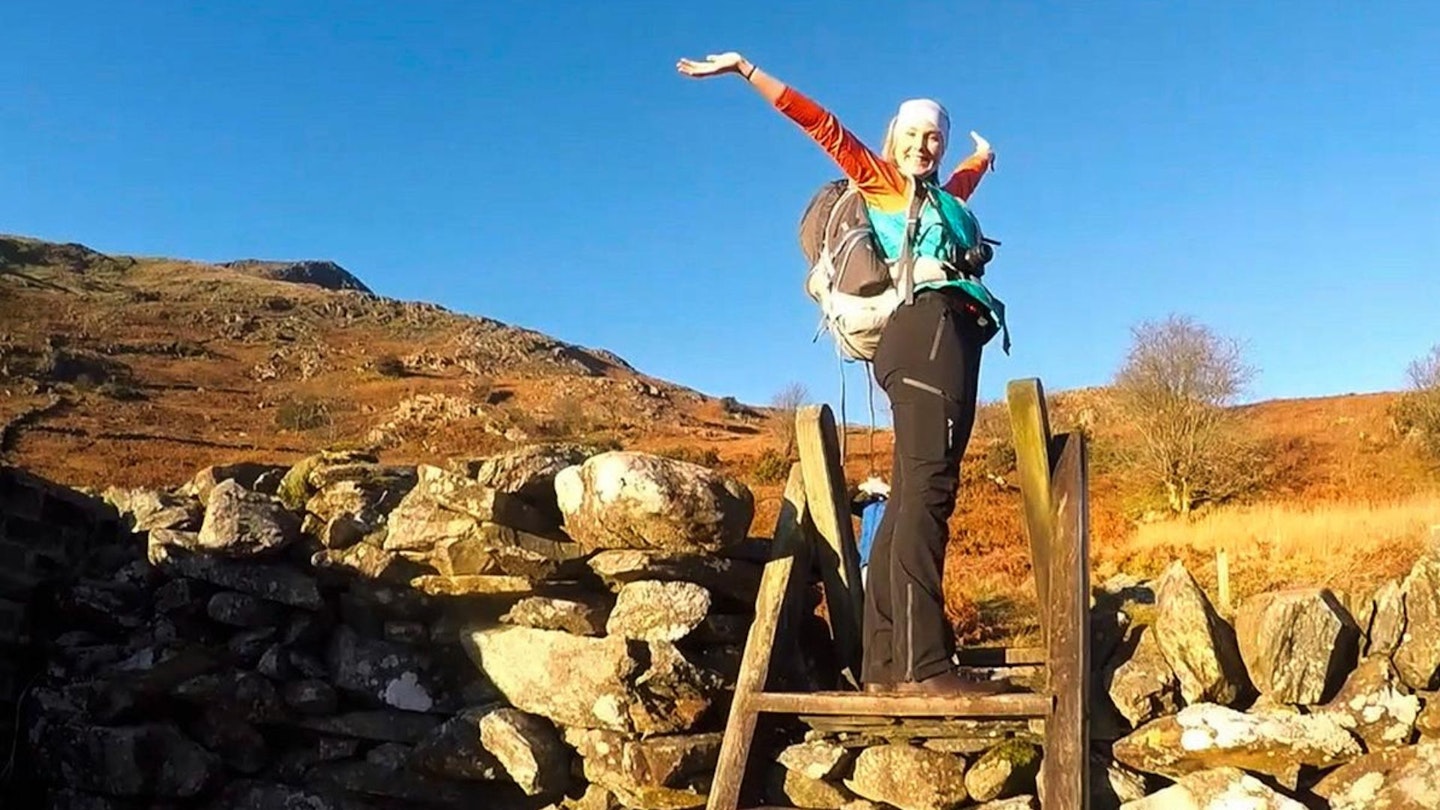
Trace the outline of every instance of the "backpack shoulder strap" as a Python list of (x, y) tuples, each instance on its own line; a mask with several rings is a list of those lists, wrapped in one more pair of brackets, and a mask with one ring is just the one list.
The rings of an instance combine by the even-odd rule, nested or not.
[(920, 215), (928, 194), (918, 179), (912, 178), (910, 183), (909, 198), (907, 206), (906, 226), (897, 267), (899, 272), (899, 290), (905, 304), (913, 304), (914, 296), (914, 242), (918, 229)]

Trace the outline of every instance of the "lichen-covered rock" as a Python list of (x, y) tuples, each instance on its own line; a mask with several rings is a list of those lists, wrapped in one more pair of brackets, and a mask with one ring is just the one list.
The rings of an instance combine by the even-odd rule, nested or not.
[(444, 576), (483, 575), (515, 575), (537, 580), (550, 578), (562, 569), (564, 561), (524, 547), (506, 544), (498, 537), (494, 536), (500, 528), (486, 523), (467, 536), (440, 541), (424, 560)]
[(1223, 767), (1182, 776), (1176, 784), (1144, 798), (1123, 805), (1122, 810), (1226, 810), (1243, 807), (1247, 810), (1306, 810), (1304, 805), (1275, 791), (1256, 778), (1235, 767)]
[(338, 706), (338, 697), (333, 687), (325, 681), (317, 679), (306, 679), (286, 683), (281, 694), (287, 706), (304, 714), (317, 715), (325, 715), (334, 713)]
[(1039, 800), (1034, 796), (1026, 795), (996, 800), (975, 806), (972, 810), (1040, 810)]
[(1261, 693), (1283, 703), (1310, 705), (1317, 704), (1333, 693), (1353, 664), (1360, 631), (1345, 609), (1327, 589), (1300, 588), (1254, 595), (1242, 603), (1236, 616), (1236, 633), (1241, 654), (1252, 682)]
[(568, 786), (570, 757), (554, 726), (546, 719), (511, 708), (499, 708), (482, 715), (479, 723), (482, 747), (500, 763), (510, 778), (529, 796), (560, 794)]
[(192, 531), (199, 529), (204, 512), (202, 503), (194, 498), (172, 495), (162, 491), (139, 488), (129, 489), (110, 487), (101, 496), (118, 511), (123, 526), (133, 532), (146, 532), (156, 529)]
[(1233, 630), (1216, 612), (1208, 599), (1183, 564), (1177, 561), (1164, 571), (1157, 588), (1157, 612), (1152, 626), (1160, 651), (1180, 682), (1181, 694), (1187, 703), (1207, 702), (1231, 705), (1248, 689), (1249, 683)]
[(150, 533), (149, 560), (168, 575), (202, 580), (214, 585), (299, 608), (318, 610), (324, 605), (315, 579), (290, 566), (231, 559), (205, 554), (197, 554), (187, 550), (194, 547), (194, 534), (158, 530)]
[(287, 508), (297, 512), (304, 509), (306, 503), (316, 492), (332, 483), (343, 480), (363, 480), (372, 476), (379, 470), (378, 459), (374, 454), (359, 450), (324, 450), (303, 459), (286, 471), (276, 488), (275, 495)]
[(1391, 656), (1398, 647), (1404, 633), (1405, 623), (1404, 596), (1400, 581), (1391, 579), (1387, 581), (1379, 587), (1373, 597), (1368, 628), (1365, 654), (1369, 656)]
[(1430, 690), (1440, 688), (1440, 558), (1425, 556), (1417, 562), (1402, 583), (1405, 614), (1405, 629), (1393, 656), (1393, 661), (1403, 681), (1414, 690)]
[(235, 627), (246, 628), (261, 628), (275, 625), (283, 619), (283, 612), (277, 604), (247, 594), (225, 591), (213, 595), (208, 601), (206, 609), (208, 615), (212, 620)]
[(160, 724), (108, 727), (85, 725), (50, 724), (39, 728), (33, 741), (36, 751), (35, 763), (42, 776), (52, 783), (116, 797), (154, 797), (172, 799), (192, 797), (204, 791), (221, 772), (220, 759), (170, 725)]
[(649, 549), (679, 551), (717, 551), (744, 541), (754, 514), (753, 495), (745, 485), (734, 478), (698, 465), (637, 452), (613, 451), (592, 457), (582, 464), (566, 468), (555, 477), (557, 501), (564, 516), (566, 532), (586, 549)]
[(194, 497), (201, 504), (208, 503), (210, 495), (216, 486), (225, 480), (232, 480), (247, 489), (266, 494), (275, 494), (286, 468), (268, 464), (248, 462), (208, 466), (198, 471), (182, 489), (182, 493)]
[(462, 641), (471, 658), (513, 706), (563, 725), (660, 735), (690, 729), (706, 710), (719, 684), (713, 675), (693, 665), (671, 644), (664, 642), (637, 642), (614, 636), (598, 639), (523, 627), (506, 626), (463, 631)]
[(343, 572), (368, 579), (377, 580), (399, 575), (397, 555), (367, 543), (355, 542), (339, 547), (321, 549), (312, 555), (311, 563), (314, 568)]
[(483, 524), (497, 524), (540, 535), (555, 531), (554, 523), (518, 496), (487, 487), (453, 472), (429, 465), (420, 465), (417, 469), (417, 482), (389, 515), (384, 549), (392, 551), (429, 551), (445, 540), (477, 535)]
[(423, 593), (434, 596), (474, 596), (513, 597), (533, 594), (536, 584), (523, 577), (503, 575), (470, 575), (449, 577), (436, 575), (426, 575), (413, 578), (410, 583), (412, 587)]
[(1133, 728), (1159, 716), (1177, 711), (1179, 707), (1179, 681), (1160, 651), (1152, 627), (1140, 626), (1133, 631), (1137, 639), (1129, 657), (1117, 665), (1108, 674), (1107, 692), (1116, 708)]
[(763, 571), (762, 566), (752, 562), (705, 554), (680, 553), (672, 554), (631, 550), (611, 550), (598, 553), (588, 559), (586, 564), (613, 590), (618, 591), (627, 583), (644, 580), (692, 582), (706, 588), (711, 594), (748, 607), (753, 606)]
[(1152, 721), (1114, 744), (1113, 756), (1132, 768), (1173, 778), (1198, 771), (1228, 766), (1289, 779), (1299, 766), (1330, 767), (1360, 755), (1362, 748), (1341, 722), (1328, 715), (1309, 716), (1288, 712), (1258, 712), (1251, 715), (1213, 704), (1198, 704), (1186, 707), (1177, 714)]
[(1426, 741), (1414, 746), (1390, 749), (1365, 755), (1336, 769), (1324, 777), (1314, 788), (1315, 794), (1328, 799), (1331, 810), (1429, 810), (1440, 806), (1440, 741)]
[(1091, 751), (1088, 764), (1090, 772), (1091, 810), (1118, 810), (1123, 804), (1143, 798), (1147, 793), (1146, 776), (1100, 753)]
[(560, 516), (555, 493), (555, 477), (565, 468), (580, 464), (596, 453), (596, 449), (577, 444), (553, 444), (524, 446), (492, 456), (460, 463), (458, 471), (481, 484), (503, 492), (519, 495), (546, 513), (553, 514), (558, 521)]
[(299, 519), (271, 496), (247, 490), (233, 480), (224, 480), (211, 493), (204, 519), (196, 539), (196, 548), (210, 553), (238, 557), (250, 556), (278, 551), (299, 537)]
[(646, 641), (678, 641), (696, 628), (709, 612), (711, 599), (709, 592), (701, 586), (687, 582), (636, 581), (625, 585), (619, 591), (615, 605), (608, 618), (606, 628), (608, 634)]
[(791, 745), (781, 751), (777, 758), (777, 763), (790, 770), (795, 771), (812, 780), (823, 780), (835, 778), (853, 761), (853, 754), (846, 747), (824, 740), (814, 740)]
[(1420, 711), (1420, 700), (1405, 688), (1388, 658), (1380, 656), (1366, 659), (1356, 668), (1337, 695), (1316, 714), (1329, 714), (1364, 740), (1368, 752), (1408, 744), (1413, 736)]
[(481, 728), (484, 717), (492, 711), (492, 707), (468, 708), (432, 730), (417, 743), (410, 757), (410, 765), (419, 772), (452, 779), (491, 781), (502, 778), (506, 771), (499, 761), (484, 745)]
[(233, 715), (254, 723), (272, 723), (280, 721), (284, 715), (282, 700), (274, 685), (266, 678), (254, 672), (242, 670), (229, 670), (202, 674), (184, 681), (170, 690), (173, 696), (196, 707), (223, 710)]
[(718, 759), (722, 736), (719, 732), (695, 734), (664, 735), (638, 739), (613, 731), (572, 727), (565, 730), (563, 739), (581, 756), (584, 774), (589, 781), (627, 785), (632, 792), (646, 786), (683, 789), (692, 785), (697, 777), (713, 773)]
[(854, 794), (837, 784), (810, 777), (800, 772), (781, 767), (771, 767), (767, 773), (766, 791), (770, 801), (779, 806), (799, 808), (806, 810), (838, 810), (856, 799)]
[(859, 796), (904, 810), (950, 810), (968, 799), (965, 783), (965, 761), (957, 756), (906, 745), (885, 745), (865, 749), (857, 756), (852, 778), (845, 780), (846, 787)]
[(984, 754), (966, 771), (964, 779), (967, 792), (974, 801), (982, 802), (1028, 794), (1034, 792), (1042, 753), (1037, 746), (1020, 740), (1013, 740), (992, 748)]
[(614, 601), (601, 595), (587, 596), (582, 598), (568, 599), (540, 596), (526, 597), (514, 604), (500, 619), (510, 624), (544, 630), (558, 630), (581, 636), (599, 636), (605, 633), (607, 620)]
[(337, 688), (376, 706), (382, 705), (413, 712), (428, 712), (435, 710), (445, 695), (445, 689), (438, 676), (435, 662), (426, 654), (412, 647), (360, 636), (348, 627), (341, 627), (333, 634), (328, 652), (328, 664), (332, 681)]
[(1421, 737), (1427, 739), (1440, 740), (1440, 692), (1428, 692), (1421, 695), (1423, 706), (1416, 720), (1415, 726)]

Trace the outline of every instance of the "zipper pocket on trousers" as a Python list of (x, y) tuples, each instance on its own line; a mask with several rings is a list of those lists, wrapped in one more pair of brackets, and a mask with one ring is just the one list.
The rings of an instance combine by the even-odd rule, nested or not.
[(914, 606), (913, 593), (913, 583), (906, 583), (906, 651), (907, 655), (906, 666), (906, 682), (914, 682), (914, 648), (913, 615)]
[(901, 377), (901, 383), (940, 397), (948, 401), (953, 401), (951, 397), (944, 391), (937, 387), (910, 377)]
[(942, 310), (938, 319), (932, 341), (929, 354), (929, 360), (932, 362), (936, 360), (941, 339), (945, 324), (948, 319), (948, 310)]

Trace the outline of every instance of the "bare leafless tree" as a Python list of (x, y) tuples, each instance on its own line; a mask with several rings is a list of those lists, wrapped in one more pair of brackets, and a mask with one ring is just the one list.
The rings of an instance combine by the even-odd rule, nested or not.
[(772, 430), (785, 458), (791, 458), (795, 452), (796, 432), (795, 425), (797, 410), (809, 401), (809, 393), (807, 387), (798, 382), (790, 382), (772, 397), (770, 422)]
[(1200, 501), (1222, 499), (1234, 489), (1246, 487), (1247, 465), (1255, 464), (1255, 447), (1238, 436), (1229, 408), (1255, 373), (1244, 361), (1241, 346), (1186, 316), (1172, 315), (1162, 320), (1143, 322), (1132, 329), (1132, 342), (1125, 361), (1115, 377), (1114, 387), (1120, 411), (1139, 438), (1124, 451), (1139, 476), (1164, 491), (1170, 511), (1185, 516)]
[(1440, 461), (1440, 344), (1436, 344), (1427, 355), (1412, 362), (1407, 369), (1408, 390), (1395, 401), (1393, 412), (1397, 429), (1404, 435), (1418, 441), (1421, 447), (1433, 460)]

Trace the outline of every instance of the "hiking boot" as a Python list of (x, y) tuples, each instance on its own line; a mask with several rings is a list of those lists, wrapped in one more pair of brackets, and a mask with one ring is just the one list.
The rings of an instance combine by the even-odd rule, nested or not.
[(892, 688), (895, 693), (913, 696), (983, 696), (1004, 694), (1015, 691), (1010, 682), (992, 680), (980, 681), (972, 680), (962, 677), (955, 671), (951, 670), (917, 682), (905, 682), (897, 684)]

